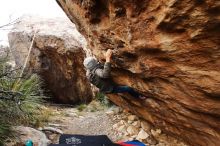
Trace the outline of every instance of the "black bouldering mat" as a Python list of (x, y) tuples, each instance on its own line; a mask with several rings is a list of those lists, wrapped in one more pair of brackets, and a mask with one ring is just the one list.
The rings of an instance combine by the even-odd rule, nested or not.
[[(114, 144), (106, 135), (76, 135), (64, 134), (60, 136), (59, 143), (60, 144), (65, 144), (77, 146), (119, 146), (118, 144)], [(57, 146), (59, 146), (58, 144)], [(59, 145), (61, 146), (63, 145)]]

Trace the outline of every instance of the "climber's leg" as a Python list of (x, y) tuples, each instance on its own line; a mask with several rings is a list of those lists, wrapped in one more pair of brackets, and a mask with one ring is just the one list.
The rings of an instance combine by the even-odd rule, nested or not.
[(113, 93), (123, 93), (127, 92), (128, 93), (132, 96), (136, 98), (140, 98), (140, 94), (137, 92), (132, 88), (128, 86), (115, 86), (112, 92)]

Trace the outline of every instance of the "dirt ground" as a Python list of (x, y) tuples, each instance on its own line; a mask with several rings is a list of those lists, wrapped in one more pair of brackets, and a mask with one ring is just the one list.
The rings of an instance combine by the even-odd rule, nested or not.
[[(94, 101), (88, 105), (81, 105), (74, 107), (66, 107), (58, 105), (50, 105), (46, 107), (50, 109), (52, 115), (50, 119), (47, 126), (50, 126), (62, 130), (63, 133), (68, 134), (72, 134), (93, 135), (106, 135), (114, 142), (132, 140), (128, 135), (124, 135), (118, 131), (114, 130), (113, 125), (126, 117), (129, 113), (122, 112), (122, 109), (116, 106), (108, 107), (101, 105), (98, 101)], [(153, 138), (158, 142), (155, 144), (145, 143), (149, 146), (186, 146), (185, 144), (177, 140), (162, 133), (158, 136)], [(52, 132), (46, 132), (46, 133), (50, 140), (54, 143), (58, 143), (59, 135)], [(116, 111), (113, 115), (112, 111)]]

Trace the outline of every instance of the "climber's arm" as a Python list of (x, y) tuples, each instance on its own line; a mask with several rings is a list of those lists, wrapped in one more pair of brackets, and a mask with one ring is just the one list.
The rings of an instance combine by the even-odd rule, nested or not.
[(108, 49), (105, 55), (106, 59), (106, 61), (104, 65), (104, 69), (97, 69), (95, 73), (100, 77), (103, 78), (109, 78), (110, 76), (111, 69), (111, 65), (110, 61), (111, 63), (112, 50)]
[(111, 66), (110, 62), (105, 62), (104, 67), (104, 69), (98, 69), (94, 72), (100, 77), (103, 78), (109, 78), (110, 76), (111, 68)]
[(86, 76), (89, 80), (90, 71), (88, 69), (86, 72)]

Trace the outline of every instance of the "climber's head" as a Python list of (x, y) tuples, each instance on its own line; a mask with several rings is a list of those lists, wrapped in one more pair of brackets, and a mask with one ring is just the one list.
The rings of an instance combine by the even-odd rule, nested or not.
[(83, 63), (86, 69), (88, 70), (92, 70), (93, 69), (97, 66), (98, 62), (96, 59), (97, 58), (92, 57), (89, 57), (85, 58), (85, 59)]

